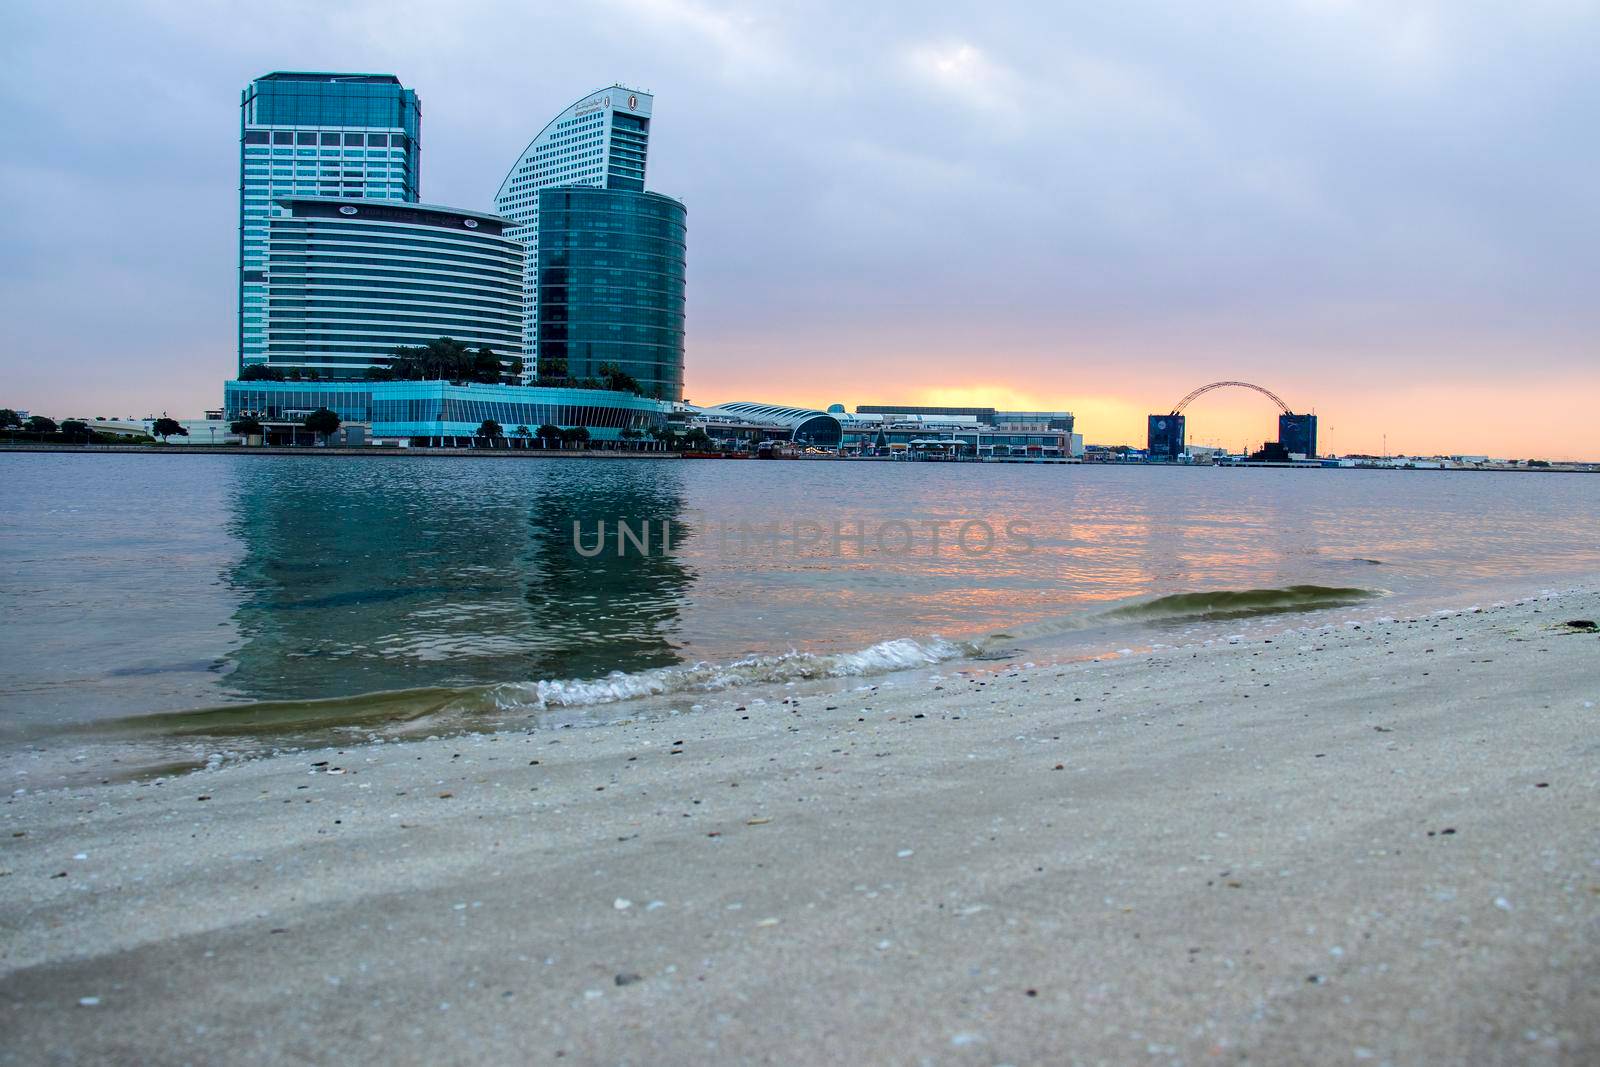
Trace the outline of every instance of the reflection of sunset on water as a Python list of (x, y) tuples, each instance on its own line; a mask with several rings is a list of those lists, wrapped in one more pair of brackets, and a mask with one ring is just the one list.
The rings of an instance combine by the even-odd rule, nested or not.
[[(94, 639), (87, 680), (48, 669), (14, 684), (38, 715), (89, 716), (427, 687), (582, 678), (788, 653), (849, 654), (895, 639), (972, 641), (1003, 632), (1039, 656), (1078, 655), (1059, 640), (1114, 624), (1118, 635), (1081, 638), (1113, 650), (1172, 639), (1172, 618), (1103, 614), (1127, 602), (1230, 590), (1382, 590), (1417, 603), (1505, 588), (1515, 596), (1600, 565), (1600, 480), (1583, 476), (873, 462), (437, 462), (396, 457), (369, 461), (306, 457), (284, 462), (195, 455), (185, 460), (184, 506), (165, 508), (163, 537), (110, 552), (97, 548), (94, 528), (52, 526), (48, 509), (12, 531), (17, 553), (69, 542), (88, 554), (56, 580), (69, 584), (27, 609), (48, 648)], [(100, 514), (135, 514), (171, 491), (138, 456), (81, 468), (80, 505)], [(169, 574), (183, 610), (143, 616), (135, 634), (113, 625), (121, 601), (106, 596), (152, 565)], [(9, 485), (21, 508), (52, 487), (43, 464), (17, 469), (42, 481)], [(1334, 604), (1318, 592), (1263, 604), (1263, 612)], [(653, 531), (647, 550), (616, 543), (618, 524)], [(777, 531), (757, 552), (724, 535), (727, 530)], [(10, 663), (44, 662), (16, 651)]]

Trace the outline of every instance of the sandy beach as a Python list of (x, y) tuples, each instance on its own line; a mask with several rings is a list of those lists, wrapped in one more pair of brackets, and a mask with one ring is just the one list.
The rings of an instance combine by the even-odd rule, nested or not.
[(598, 728), (513, 732), (301, 752), (166, 780), (9, 795), (0, 811), (0, 1063), (510, 1063), (1196, 1063), (1591, 1064), (1600, 1059), (1600, 639), (1560, 624), (1600, 616), (1600, 594), (1584, 593), (1504, 607), (1059, 666), (972, 673), (925, 670), (833, 694), (719, 694), (685, 715)]

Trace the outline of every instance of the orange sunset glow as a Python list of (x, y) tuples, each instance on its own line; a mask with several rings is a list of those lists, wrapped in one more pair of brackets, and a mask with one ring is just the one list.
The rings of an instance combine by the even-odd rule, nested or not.
[[(1222, 359), (1195, 359), (1193, 370), (1106, 359), (1056, 367), (1044, 359), (1016, 360), (992, 353), (977, 361), (956, 353), (940, 361), (939, 385), (922, 383), (930, 358), (888, 360), (879, 355), (814, 359), (791, 371), (780, 358), (742, 366), (736, 357), (726, 359), (727, 371), (713, 375), (692, 367), (688, 395), (698, 403), (750, 399), (799, 405), (914, 403), (942, 406), (986, 406), (1016, 410), (1070, 410), (1088, 443), (1143, 445), (1146, 415), (1166, 412), (1193, 388), (1220, 379), (1252, 381), (1274, 391), (1295, 409), (1319, 415), (1322, 449), (1332, 454), (1486, 455), (1506, 459), (1589, 459), (1600, 451), (1574, 432), (1599, 398), (1595, 373), (1563, 368), (1497, 383), (1440, 374), (1388, 372), (1362, 381), (1358, 363), (1327, 360), (1301, 366), (1263, 367), (1256, 361), (1232, 364)], [(1256, 448), (1275, 435), (1277, 411), (1267, 398), (1245, 390), (1225, 389), (1206, 394), (1186, 409), (1189, 442), (1230, 449)]]

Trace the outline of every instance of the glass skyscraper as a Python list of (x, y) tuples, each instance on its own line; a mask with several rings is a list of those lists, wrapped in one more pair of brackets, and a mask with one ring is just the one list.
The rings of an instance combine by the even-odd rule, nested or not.
[(527, 364), (530, 379), (536, 372), (539, 358), (537, 317), (539, 309), (534, 273), (539, 245), (540, 190), (552, 186), (581, 185), (620, 190), (643, 191), (653, 97), (647, 93), (616, 85), (584, 96), (549, 122), (526, 148), (506, 176), (495, 198), (495, 212), (514, 223), (507, 235), (522, 241), (528, 246), (525, 320)]
[(335, 197), (417, 202), (420, 184), (420, 104), (415, 92), (402, 86), (394, 75), (317, 72), (272, 72), (248, 84), (241, 96), (238, 357), (240, 369), (267, 361), (268, 240), (269, 218), (289, 212), (280, 202), (285, 197)]
[(657, 193), (576, 186), (546, 188), (539, 193), (539, 242), (537, 261), (538, 348), (541, 380), (598, 378), (602, 364), (616, 366), (636, 379), (648, 397), (680, 402), (683, 395), (685, 336), (686, 209), (681, 202)]

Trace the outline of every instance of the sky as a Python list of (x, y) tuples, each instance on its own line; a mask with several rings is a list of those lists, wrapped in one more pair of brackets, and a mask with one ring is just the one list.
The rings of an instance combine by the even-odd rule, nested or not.
[[(1320, 419), (1324, 451), (1488, 454), (1502, 458), (1600, 458), (1600, 137), (1600, 0), (1272, 0), (1033, 2), (719, 3), (701, 0), (257, 2), (10, 0), (0, 12), (0, 405), (62, 416), (200, 415), (235, 369), (238, 94), (248, 80), (276, 68), (392, 72), (422, 96), (422, 199), (486, 210), (510, 165), (548, 119), (590, 90), (618, 82), (655, 93), (647, 185), (689, 206), (687, 397), (698, 403), (753, 400), (799, 404), (940, 403), (1073, 411), (1090, 443), (1143, 443), (1145, 413), (1166, 411), (1193, 387), (1224, 378), (1257, 382)], [(1257, 393), (1219, 390), (1188, 408), (1190, 441), (1237, 447), (1275, 436), (1274, 407)]]

